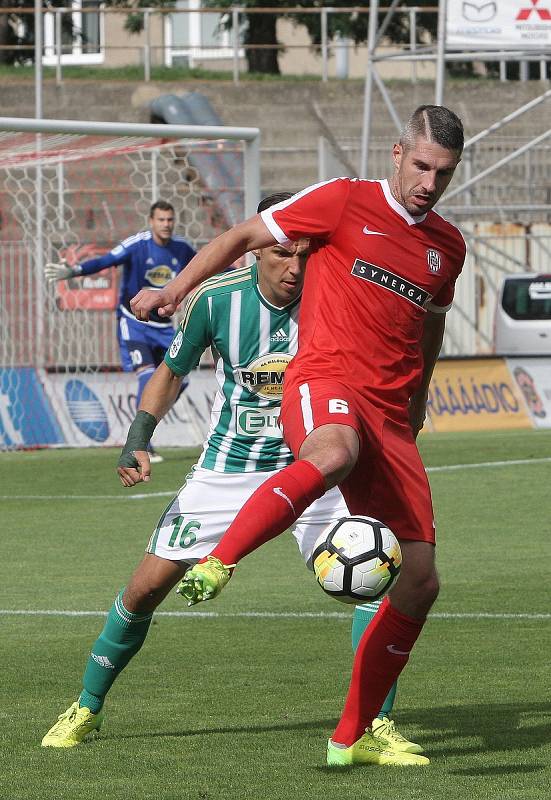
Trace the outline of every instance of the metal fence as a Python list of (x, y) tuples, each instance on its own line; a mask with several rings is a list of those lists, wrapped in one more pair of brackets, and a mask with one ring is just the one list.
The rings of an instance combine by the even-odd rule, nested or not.
[[(339, 35), (331, 36), (331, 17), (337, 14), (348, 14), (365, 21), (366, 39), (370, 6), (351, 6), (346, 8), (314, 7), (261, 8), (234, 6), (227, 8), (104, 8), (100, 6), (84, 6), (82, 0), (76, 0), (70, 8), (42, 8), (42, 64), (56, 67), (56, 82), (62, 83), (64, 65), (81, 64), (84, 69), (91, 64), (100, 63), (107, 66), (142, 65), (145, 82), (151, 79), (152, 67), (182, 64), (231, 72), (236, 84), (246, 70), (246, 54), (252, 50), (276, 52), (290, 63), (284, 71), (304, 74), (312, 74), (326, 81), (331, 77), (343, 78), (364, 75), (367, 60), (365, 43), (357, 47), (352, 40)], [(412, 59), (401, 73), (414, 83), (423, 75), (423, 69), (435, 62), (435, 43), (420, 25), (420, 15), (438, 17), (438, 5), (426, 7), (408, 6), (393, 8), (393, 14), (398, 15), (404, 32), (404, 41), (392, 44), (393, 59)], [(275, 43), (243, 42), (247, 16), (261, 14), (275, 16), (278, 21), (278, 36)], [(540, 80), (548, 80), (551, 61), (551, 53), (537, 52), (518, 58), (520, 80), (528, 79), (528, 62), (538, 61)], [(10, 16), (10, 24), (23, 33), (33, 9), (7, 8), (0, 11)], [(297, 22), (298, 15), (319, 16), (319, 43), (312, 44), (304, 26)], [(142, 33), (132, 36), (123, 30), (124, 19), (128, 14), (141, 19)], [(32, 60), (35, 44), (0, 44), (0, 50), (15, 50)], [(507, 62), (496, 57), (501, 81), (507, 79)], [(382, 6), (377, 10), (381, 20), (391, 6)], [(286, 19), (289, 23), (286, 29), (280, 27)], [(461, 60), (461, 54), (454, 54), (454, 60)], [(465, 61), (472, 60), (466, 52)]]
[(454, 305), (448, 315), (446, 336), (442, 353), (448, 355), (492, 354), (494, 343), (494, 321), (497, 298), (502, 279), (507, 274), (524, 272), (549, 273), (551, 262), (551, 223), (525, 226), (512, 223), (468, 222), (460, 226), (467, 243), (467, 256), (463, 273), (457, 284)]

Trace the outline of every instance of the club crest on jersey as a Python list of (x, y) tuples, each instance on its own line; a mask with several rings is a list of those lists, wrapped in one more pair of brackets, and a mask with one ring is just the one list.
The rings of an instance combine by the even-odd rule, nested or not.
[(428, 292), (402, 277), (386, 269), (359, 259), (356, 259), (352, 267), (351, 274), (357, 277), (388, 290), (421, 308), (425, 307), (432, 297)]
[(252, 393), (267, 399), (280, 399), (283, 392), (283, 383), (285, 371), (293, 356), (286, 353), (269, 353), (254, 359), (248, 366), (236, 369), (236, 382)]
[(175, 277), (175, 272), (169, 267), (165, 265), (159, 265), (146, 271), (145, 276), (146, 279), (153, 287), (160, 288), (164, 287), (167, 283)]
[(428, 248), (427, 251), (427, 260), (428, 268), (431, 273), (439, 273), (441, 266), (441, 259), (440, 254), (437, 250)]

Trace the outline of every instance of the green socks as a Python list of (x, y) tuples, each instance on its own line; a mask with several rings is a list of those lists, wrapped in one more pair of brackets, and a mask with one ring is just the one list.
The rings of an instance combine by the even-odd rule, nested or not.
[[(355, 653), (362, 636), (365, 631), (373, 619), (379, 608), (381, 602), (380, 600), (360, 606), (356, 606), (354, 611), (352, 627), (352, 646)], [(394, 703), (397, 689), (397, 682), (395, 682), (391, 688), (384, 702), (378, 715), (379, 718), (386, 716), (390, 718)]]
[(146, 637), (153, 614), (149, 613), (142, 614), (129, 612), (122, 603), (123, 590), (121, 590), (109, 612), (103, 630), (93, 646), (83, 677), (83, 690), (79, 698), (79, 705), (90, 709), (93, 714), (98, 713), (111, 686), (118, 675), (140, 649)]

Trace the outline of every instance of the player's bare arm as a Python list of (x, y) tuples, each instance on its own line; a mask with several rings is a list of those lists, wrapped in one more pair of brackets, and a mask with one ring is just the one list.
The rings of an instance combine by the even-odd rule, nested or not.
[(247, 252), (276, 244), (276, 240), (269, 232), (260, 215), (256, 215), (223, 233), (203, 248), (189, 263), (183, 271), (160, 291), (143, 289), (131, 300), (131, 309), (138, 320), (148, 321), (150, 311), (157, 308), (160, 316), (171, 316), (188, 293), (208, 278), (224, 270)]
[(136, 419), (132, 424), (116, 470), (124, 487), (131, 487), (143, 481), (149, 481), (151, 472), (150, 458), (146, 448), (155, 427), (176, 401), (181, 385), (182, 377), (174, 374), (163, 361), (153, 374), (145, 387)]
[(420, 344), (423, 356), (423, 370), (421, 383), (416, 393), (411, 397), (409, 407), (409, 416), (412, 429), (415, 437), (423, 427), (426, 414), (426, 407), (429, 385), (440, 350), (442, 345), (445, 327), (445, 313), (434, 313), (427, 310), (424, 324), (423, 333)]

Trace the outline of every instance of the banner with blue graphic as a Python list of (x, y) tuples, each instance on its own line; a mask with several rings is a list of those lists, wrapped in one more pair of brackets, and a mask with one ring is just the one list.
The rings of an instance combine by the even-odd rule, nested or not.
[[(79, 372), (68, 374), (42, 374), (46, 391), (54, 409), (68, 446), (86, 447), (91, 446), (121, 446), (125, 442), (128, 429), (135, 416), (137, 381), (134, 373), (94, 373)], [(153, 436), (153, 444), (160, 446), (197, 446), (202, 444), (208, 430), (210, 419), (210, 410), (217, 387), (213, 369), (201, 369), (193, 372), (187, 389), (158, 425)]]
[(38, 446), (66, 444), (66, 441), (58, 422), (54, 411), (36, 371), (34, 368), (13, 368), (0, 368), (0, 446), (3, 450)]

